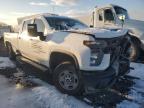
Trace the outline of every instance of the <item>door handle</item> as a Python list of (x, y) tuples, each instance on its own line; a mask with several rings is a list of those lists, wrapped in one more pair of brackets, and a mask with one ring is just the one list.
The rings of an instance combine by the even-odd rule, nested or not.
[(21, 39), (21, 37), (18, 37), (18, 39)]

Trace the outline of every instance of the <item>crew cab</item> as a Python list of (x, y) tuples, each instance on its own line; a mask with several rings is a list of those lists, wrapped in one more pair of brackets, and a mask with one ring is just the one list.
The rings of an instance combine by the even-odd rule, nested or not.
[(124, 28), (129, 30), (129, 32), (131, 39), (131, 45), (129, 49), (130, 53), (129, 59), (130, 57), (131, 61), (137, 61), (140, 56), (141, 56), (143, 51), (144, 51), (144, 21), (136, 20), (130, 18), (127, 10), (120, 6), (111, 4), (109, 5), (98, 7), (96, 7), (91, 14), (87, 14), (82, 16), (77, 17), (76, 19), (78, 19), (88, 25), (88, 26), (102, 28), (117, 28)]
[(53, 14), (40, 14), (21, 18), (19, 18), (19, 33), (5, 33), (4, 38), (5, 45), (8, 49), (9, 53), (9, 57), (14, 60), (17, 57), (26, 62), (31, 64), (36, 67), (46, 72), (48, 72), (53, 75), (53, 80), (55, 85), (61, 92), (73, 95), (79, 93), (82, 89), (88, 92), (92, 92), (98, 89), (108, 87), (114, 83), (118, 77), (122, 76), (129, 72), (129, 61), (126, 57), (126, 49), (129, 43), (129, 39), (127, 34), (127, 30), (121, 29), (114, 30), (100, 29), (94, 29), (90, 28), (81, 22), (71, 18), (57, 15)]

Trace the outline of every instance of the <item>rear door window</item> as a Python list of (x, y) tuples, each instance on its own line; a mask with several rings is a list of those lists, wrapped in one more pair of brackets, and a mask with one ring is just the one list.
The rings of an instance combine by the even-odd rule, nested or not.
[(23, 32), (27, 31), (27, 26), (28, 24), (32, 24), (32, 20), (26, 20), (28, 21), (24, 21), (22, 31)]
[(104, 17), (103, 19), (103, 10), (99, 10), (98, 13), (98, 17), (99, 21), (103, 21)]
[(37, 26), (37, 31), (39, 32), (43, 32), (44, 34), (45, 30), (45, 26), (44, 22), (40, 19), (35, 19), (34, 24), (38, 25)]

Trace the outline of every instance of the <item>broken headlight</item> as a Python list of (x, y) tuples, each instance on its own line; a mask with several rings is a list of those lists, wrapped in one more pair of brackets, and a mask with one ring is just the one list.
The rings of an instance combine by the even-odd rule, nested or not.
[(107, 48), (107, 44), (106, 41), (100, 40), (96, 40), (98, 41), (84, 41), (84, 45), (88, 46), (91, 50), (90, 62), (90, 66), (96, 66), (100, 65), (100, 64), (102, 60), (104, 55), (103, 50), (106, 46)]
[(82, 42), (85, 43), (83, 44), (89, 47), (91, 49), (100, 48), (104, 49), (103, 48), (107, 47), (107, 42), (103, 40), (98, 40), (96, 41), (86, 41)]

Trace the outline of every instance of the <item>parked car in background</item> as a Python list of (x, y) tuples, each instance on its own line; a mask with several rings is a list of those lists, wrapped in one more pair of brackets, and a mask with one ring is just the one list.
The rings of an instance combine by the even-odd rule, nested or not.
[(131, 45), (129, 49), (130, 53), (130, 54), (129, 58), (133, 61), (135, 61), (139, 58), (142, 49), (143, 51), (144, 49), (144, 21), (142, 21), (131, 19), (130, 18), (128, 13), (127, 10), (122, 7), (115, 5), (111, 4), (106, 6), (100, 7), (96, 7), (93, 12), (89, 15), (86, 15), (77, 17), (77, 19), (78, 19), (88, 25), (88, 26), (102, 28), (109, 28), (107, 29), (116, 28), (125, 28), (129, 30), (129, 34), (131, 38)]
[(0, 39), (3, 38), (4, 32), (11, 32), (11, 27), (9, 26), (0, 26)]
[(129, 38), (127, 34), (128, 31), (124, 29), (119, 29), (115, 30), (111, 29), (96, 29), (90, 28), (81, 22), (71, 18), (66, 17), (53, 14), (37, 14), (39, 15), (30, 16), (19, 19), (20, 28), (19, 29), (19, 33), (5, 33), (4, 37), (4, 41), (7, 48), (8, 48), (9, 54), (10, 59), (14, 59), (17, 57), (22, 60), (33, 65), (34, 66), (44, 71), (52, 73), (54, 84), (61, 92), (73, 95), (79, 93), (84, 89), (85, 91), (90, 92), (94, 91), (94, 90), (108, 87), (115, 83), (116, 79), (128, 73), (130, 68), (129, 65), (129, 61), (126, 57), (126, 49), (129, 44)]

